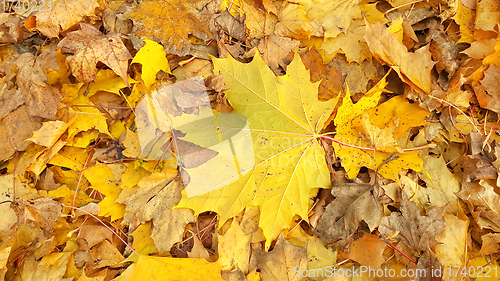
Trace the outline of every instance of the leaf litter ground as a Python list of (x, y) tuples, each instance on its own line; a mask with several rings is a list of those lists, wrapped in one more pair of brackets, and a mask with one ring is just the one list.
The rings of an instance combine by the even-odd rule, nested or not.
[[(3, 225), (0, 273), (7, 280), (41, 278), (83, 280), (90, 277), (103, 280), (166, 279), (286, 280), (317, 276), (329, 268), (338, 270), (366, 266), (393, 270), (449, 268), (451, 273), (445, 280), (457, 280), (466, 276), (451, 267), (466, 268), (472, 277), (484, 278), (496, 268), (498, 243), (497, 192), (498, 186), (497, 115), (498, 29), (498, 6), (492, 1), (469, 2), (461, 1), (434, 3), (369, 1), (331, 2), (228, 1), (177, 3), (146, 1), (139, 3), (112, 1), (105, 3), (58, 0), (51, 11), (42, 11), (39, 5), (23, 24), (26, 15), (13, 3), (2, 17), (4, 52), (2, 86), (2, 197)], [(16, 43), (29, 41), (38, 47), (31, 54)], [(193, 19), (186, 26), (174, 23), (187, 15)], [(230, 10), (223, 17), (218, 8)]]

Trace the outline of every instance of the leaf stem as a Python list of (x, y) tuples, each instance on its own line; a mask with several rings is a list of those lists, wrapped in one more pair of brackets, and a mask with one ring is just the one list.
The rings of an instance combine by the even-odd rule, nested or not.
[[(362, 150), (371, 151), (377, 151), (377, 150), (373, 148), (361, 147), (354, 145), (348, 144), (335, 139), (324, 135), (321, 135), (319, 138), (330, 140), (341, 145), (345, 146)], [(432, 149), (436, 147), (436, 145), (432, 143), (430, 144), (429, 144), (422, 146), (411, 148), (402, 149), (403, 152), (413, 151), (417, 150), (426, 149)]]

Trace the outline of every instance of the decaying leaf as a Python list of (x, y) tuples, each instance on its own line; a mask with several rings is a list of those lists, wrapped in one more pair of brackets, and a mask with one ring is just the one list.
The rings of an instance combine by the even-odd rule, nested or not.
[(418, 253), (420, 251), (430, 251), (431, 247), (437, 245), (436, 239), (435, 237), (440, 234), (443, 228), (444, 219), (442, 213), (442, 208), (434, 208), (425, 216), (420, 215), (420, 210), (414, 202), (408, 201), (402, 201), (400, 209), (402, 213), (394, 212), (390, 215), (382, 218), (379, 225), (379, 230), (382, 235), (386, 237), (390, 237), (396, 234), (398, 235), (393, 238), (399, 241), (403, 241), (405, 244)]
[(201, 13), (197, 9), (201, 8), (202, 1), (188, 1), (171, 3), (171, 2), (160, 0), (148, 0), (140, 3), (124, 16), (133, 19), (139, 27), (133, 33), (146, 39), (162, 42), (165, 47), (166, 52), (182, 56), (188, 54), (193, 46), (188, 37), (191, 34), (203, 40), (209, 40), (212, 36), (209, 26), (210, 15)]
[(80, 23), (81, 30), (70, 32), (64, 39), (59, 42), (58, 47), (62, 47), (63, 52), (73, 54), (73, 56), (68, 57), (67, 61), (71, 69), (74, 76), (80, 81), (84, 83), (95, 81), (98, 70), (96, 66), (98, 62), (102, 62), (112, 69), (116, 73), (128, 84), (127, 76), (128, 64), (128, 60), (133, 58), (121, 40), (119, 34), (103, 34), (96, 28), (88, 24)]
[(257, 256), (261, 277), (266, 280), (303, 280), (304, 277), (294, 274), (293, 267), (297, 266), (302, 269), (307, 269), (307, 251), (306, 247), (299, 248), (292, 245), (285, 239), (283, 235), (280, 235), (276, 244), (273, 250), (267, 253), (262, 253)]
[(348, 236), (353, 233), (358, 229), (360, 223), (364, 221), (372, 231), (377, 227), (382, 216), (379, 205), (376, 199), (373, 195), (372, 185), (352, 184), (343, 184), (341, 185), (332, 187), (332, 194), (336, 199), (327, 206), (323, 215), (318, 222), (316, 229), (320, 235), (333, 244), (333, 243), (341, 247), (345, 245)]

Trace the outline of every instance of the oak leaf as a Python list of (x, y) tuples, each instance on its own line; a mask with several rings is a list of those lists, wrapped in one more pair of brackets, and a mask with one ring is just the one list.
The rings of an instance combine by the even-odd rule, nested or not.
[(423, 93), (429, 93), (431, 87), (430, 72), (436, 62), (432, 61), (428, 46), (419, 49), (414, 53), (409, 53), (403, 43), (398, 41), (397, 36), (388, 31), (382, 24), (371, 24), (366, 21), (366, 32), (365, 39), (374, 57), (392, 67), (403, 81), (412, 87), (415, 91)]
[(70, 32), (64, 39), (59, 42), (58, 47), (62, 47), (63, 52), (74, 54), (66, 59), (71, 69), (74, 76), (80, 81), (84, 83), (95, 81), (98, 70), (96, 66), (98, 62), (102, 62), (112, 69), (116, 73), (128, 84), (127, 76), (128, 64), (128, 60), (133, 58), (121, 40), (119, 34), (113, 33), (104, 35), (96, 28), (89, 24), (81, 23), (81, 30)]
[[(231, 173), (226, 167), (230, 164), (234, 166), (234, 156), (229, 149), (227, 153), (217, 150), (220, 154), (198, 168), (197, 185), (188, 184), (179, 207), (194, 209), (196, 214), (209, 210), (215, 211), (221, 216), (220, 220), (224, 221), (237, 214), (247, 205), (261, 206), (260, 225), (266, 237), (266, 249), (283, 229), (287, 229), (292, 218), (296, 213), (306, 220), (312, 192), (318, 187), (326, 187), (330, 183), (328, 168), (325, 161), (325, 153), (318, 140), (320, 131), (333, 110), (338, 99), (333, 99), (327, 102), (320, 102), (317, 97), (318, 83), (309, 82), (309, 74), (297, 54), (288, 68), (285, 76), (276, 77), (257, 54), (250, 64), (240, 63), (231, 58), (223, 59), (214, 59), (215, 73), (222, 73), (228, 89), (226, 95), (234, 110), (232, 117), (224, 117), (228, 120), (248, 120), (248, 128), (240, 125), (243, 135), (232, 140), (235, 151), (243, 151), (245, 162), (238, 158), (238, 164)], [(182, 139), (197, 142), (202, 145), (201, 141), (207, 142), (208, 136), (196, 139), (200, 129), (194, 126)], [(220, 128), (228, 131), (221, 136), (235, 134), (228, 127), (233, 121)], [(216, 144), (220, 141), (215, 127), (211, 137)], [(250, 146), (247, 141), (240, 141), (251, 133)], [(195, 180), (189, 169), (191, 181)], [(198, 196), (189, 198), (190, 193)], [(219, 119), (224, 114), (216, 114)], [(228, 159), (221, 168), (222, 161)]]
[(131, 18), (139, 28), (132, 33), (145, 39), (152, 40), (162, 43), (165, 47), (166, 52), (181, 56), (188, 54), (193, 46), (188, 36), (191, 34), (203, 40), (209, 40), (212, 36), (209, 26), (210, 15), (201, 13), (197, 9), (201, 10), (203, 1), (180, 1), (176, 2), (160, 0), (150, 0), (140, 2), (140, 4), (132, 9), (129, 14), (125, 14), (124, 17)]

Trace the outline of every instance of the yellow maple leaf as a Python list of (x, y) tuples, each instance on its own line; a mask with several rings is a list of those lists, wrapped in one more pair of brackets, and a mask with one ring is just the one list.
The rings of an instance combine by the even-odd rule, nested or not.
[[(360, 168), (364, 166), (374, 170), (386, 159), (391, 155), (391, 153), (398, 150), (393, 142), (394, 147), (386, 151), (375, 151), (377, 148), (375, 144), (378, 143), (374, 134), (367, 136), (358, 128), (363, 128), (361, 121), (361, 117), (365, 111), (375, 108), (387, 83), (384, 77), (362, 98), (355, 104), (352, 103), (348, 89), (342, 105), (339, 109), (334, 121), (337, 127), (335, 139), (347, 145), (342, 145), (335, 142), (333, 144), (336, 154), (342, 161), (342, 165), (345, 169), (349, 178), (353, 178), (357, 176)], [(380, 168), (379, 173), (383, 176), (390, 179), (397, 180), (397, 174), (393, 171), (398, 171), (402, 169), (411, 169), (418, 171), (422, 171), (422, 161), (419, 157), (418, 152), (412, 151), (400, 154), (398, 159), (391, 161)], [(369, 148), (367, 150), (359, 149), (359, 147)], [(393, 135), (389, 138), (394, 139)]]
[(142, 73), (141, 77), (148, 91), (155, 82), (158, 71), (162, 70), (167, 73), (171, 73), (168, 61), (165, 55), (165, 50), (162, 46), (155, 42), (150, 40), (144, 40), (145, 44), (134, 57), (131, 63), (140, 63), (142, 66)]
[[(194, 169), (186, 169), (192, 181), (187, 185), (181, 203), (177, 206), (194, 209), (196, 214), (209, 210), (217, 212), (221, 217), (221, 221), (225, 221), (250, 205), (261, 207), (260, 225), (267, 239), (266, 248), (285, 229), (289, 228), (293, 216), (297, 214), (307, 220), (311, 194), (319, 188), (329, 186), (330, 179), (323, 149), (317, 139), (321, 137), (319, 133), (335, 107), (337, 99), (324, 102), (318, 101), (318, 83), (310, 83), (308, 72), (297, 53), (289, 66), (285, 76), (276, 77), (257, 53), (252, 62), (248, 64), (240, 63), (231, 58), (223, 59), (214, 59), (214, 72), (223, 74), (228, 89), (226, 94), (234, 109), (233, 117), (225, 120), (247, 119), (249, 128), (243, 129), (243, 133), (251, 135), (252, 139), (249, 146), (239, 147), (253, 160), (254, 166), (238, 161), (241, 172), (219, 181), (229, 173), (227, 166), (235, 161), (230, 153), (224, 165), (217, 165), (215, 161), (222, 161), (223, 151), (206, 163)], [(189, 131), (183, 139), (195, 142), (200, 145), (207, 141), (207, 137), (189, 138)], [(236, 151), (241, 144), (239, 137), (232, 141)], [(214, 127), (215, 132), (213, 138), (217, 140), (218, 134)], [(217, 119), (222, 118), (223, 114), (217, 114)], [(196, 179), (198, 185), (191, 186)], [(189, 198), (190, 192), (196, 196)], [(199, 127), (194, 133), (200, 131)]]

